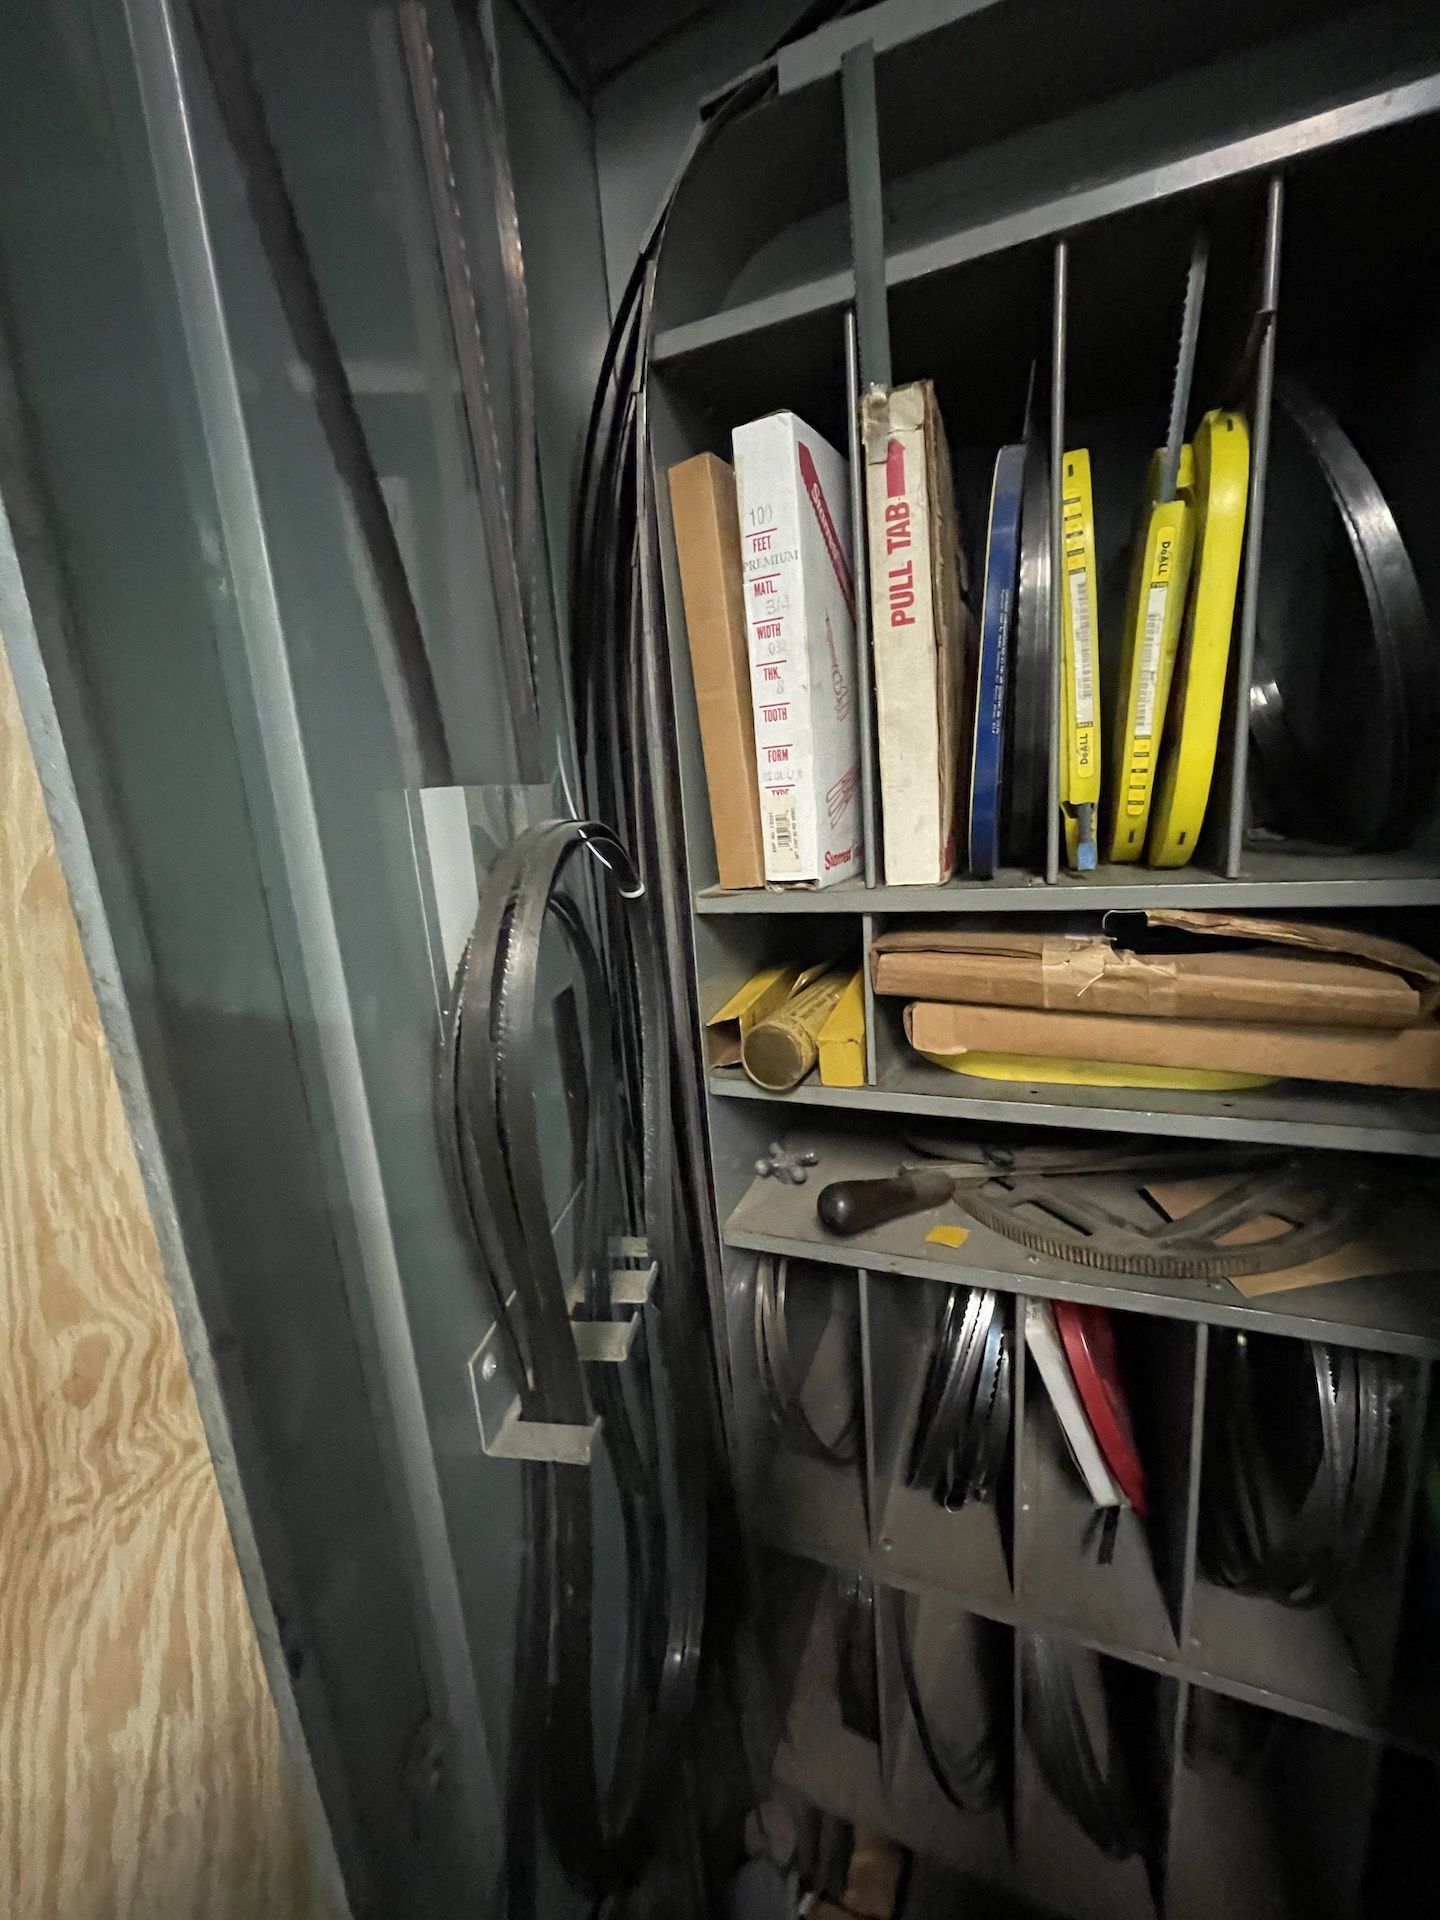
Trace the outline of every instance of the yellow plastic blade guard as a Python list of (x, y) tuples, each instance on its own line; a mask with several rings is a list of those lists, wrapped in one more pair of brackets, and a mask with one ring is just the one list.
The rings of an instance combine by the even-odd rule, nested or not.
[(1087, 450), (1075, 450), (1064, 454), (1063, 475), (1062, 678), (1060, 796), (1069, 867), (1086, 872), (1095, 866), (1101, 784), (1101, 740), (1098, 647), (1098, 581), (1090, 458)]
[(1173, 501), (1155, 504), (1163, 453), (1157, 452), (1150, 464), (1142, 529), (1131, 570), (1116, 716), (1116, 744), (1110, 771), (1111, 789), (1107, 858), (1119, 862), (1138, 862), (1143, 856), (1154, 781), (1193, 555), (1193, 452), (1188, 444), (1182, 449), (1177, 496)]

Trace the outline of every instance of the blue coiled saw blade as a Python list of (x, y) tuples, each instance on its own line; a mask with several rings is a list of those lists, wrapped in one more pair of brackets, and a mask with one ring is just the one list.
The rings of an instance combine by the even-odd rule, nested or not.
[(1021, 514), (1025, 467), (1024, 444), (1002, 446), (995, 463), (988, 526), (981, 615), (969, 821), (969, 866), (973, 877), (992, 878), (998, 862), (1009, 654), (1016, 601)]

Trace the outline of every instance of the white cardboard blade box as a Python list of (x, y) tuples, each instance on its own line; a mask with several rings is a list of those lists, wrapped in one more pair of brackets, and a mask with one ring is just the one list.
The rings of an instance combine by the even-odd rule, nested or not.
[(846, 459), (794, 414), (782, 411), (736, 429), (733, 444), (740, 522), (766, 881), (824, 886), (854, 878), (861, 870), (862, 841), (851, 537)]
[(885, 883), (892, 885), (944, 883), (953, 874), (959, 741), (970, 733), (961, 716), (967, 660), (968, 613), (961, 596), (964, 583), (948, 449), (930, 381), (894, 389), (870, 388), (862, 404), (873, 647)]

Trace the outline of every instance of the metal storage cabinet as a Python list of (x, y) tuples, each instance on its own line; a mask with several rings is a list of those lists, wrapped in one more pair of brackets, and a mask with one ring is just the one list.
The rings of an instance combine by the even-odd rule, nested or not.
[[(664, 244), (649, 392), (664, 614), (683, 786), (683, 856), (669, 882), (714, 1210), (712, 1317), (734, 1470), (750, 1531), (759, 1647), (781, 1713), (753, 1718), (754, 1759), (820, 1806), (885, 1829), (957, 1875), (1070, 1915), (1276, 1916), (1429, 1913), (1440, 1689), (1409, 1565), (1440, 1311), (1432, 1276), (1233, 1301), (1197, 1284), (1065, 1279), (977, 1230), (956, 1258), (909, 1223), (819, 1246), (810, 1189), (754, 1181), (756, 1151), (778, 1135), (825, 1145), (828, 1172), (890, 1170), (884, 1130), (917, 1116), (1440, 1157), (1436, 1100), (1301, 1087), (1231, 1098), (959, 1084), (914, 1059), (868, 988), (866, 1084), (776, 1098), (703, 1072), (699, 1022), (762, 959), (800, 944), (861, 957), (876, 931), (919, 913), (1078, 926), (1116, 905), (1178, 903), (1352, 915), (1438, 939), (1440, 834), (1389, 856), (1309, 856), (1248, 841), (1244, 714), (1275, 365), (1322, 369), (1386, 488), (1435, 606), (1440, 243), (1427, 196), (1440, 154), (1440, 18), (1432, 5), (1253, 0), (1160, 9), (1150, 0), (886, 0), (799, 35), (773, 59), (773, 93), (710, 146), (686, 179)], [(49, 0), (14, 12), (0, 69), (0, 618), (57, 828), (273, 1683), (353, 1912), (403, 1916), (487, 1910), (500, 1843), (518, 1521), (515, 1468), (482, 1448), (471, 1363), (492, 1329), (447, 1205), (429, 1105), (436, 1022), (435, 903), (418, 855), (416, 774), (377, 652), (372, 589), (179, 0)], [(862, 382), (935, 377), (972, 528), (994, 445), (1015, 433), (1033, 360), (1056, 447), (1086, 438), (1117, 451), (1113, 546), (1160, 420), (1192, 207), (1202, 199), (1215, 229), (1214, 303), (1241, 336), (1258, 305), (1279, 313), (1247, 378), (1256, 449), (1242, 618), (1221, 778), (1194, 869), (1060, 877), (1053, 831), (1041, 872), (906, 891), (866, 881), (819, 894), (718, 892), (663, 472), (770, 407), (791, 406), (843, 446)], [(492, 824), (565, 804), (558, 786), (521, 789), (499, 702), (500, 654), (392, 8), (345, 0), (237, 0), (333, 326), (385, 476), (467, 788)], [(634, 10), (495, 0), (493, 28), (528, 261), (547, 539), (556, 581), (567, 575), (567, 503), (612, 301), (700, 110), (802, 12), (755, 0), (662, 9), (672, 30), (633, 58)], [(1300, 1614), (1214, 1588), (1197, 1559), (1216, 1350), (1232, 1329), (1392, 1352), (1407, 1377), (1393, 1496), (1363, 1581), (1345, 1605)], [(938, 1300), (979, 1279), (1019, 1314), (1026, 1295), (1103, 1301), (1142, 1366), (1159, 1517), (1148, 1541), (1127, 1515), (1108, 1571), (1094, 1566), (1047, 1402), (1020, 1355), (1010, 1462), (997, 1508), (946, 1513), (905, 1485), (904, 1458)], [(1020, 1658), (1037, 1628), (1082, 1660), (1091, 1710), (1108, 1696), (1143, 1734), (1160, 1845), (1151, 1875), (1090, 1848), (1045, 1787), (1028, 1736)], [(837, 1331), (859, 1334), (861, 1465), (825, 1467), (775, 1445), (761, 1410), (750, 1331), (755, 1265), (762, 1252), (822, 1259), (825, 1285), (797, 1290), (794, 1344), (816, 1394), (850, 1392)], [(964, 1818), (939, 1798), (919, 1755), (898, 1652), (905, 1632), (934, 1718), (959, 1743), (985, 1705), (1001, 1750), (1001, 1806)], [(842, 1726), (834, 1645), (835, 1573), (874, 1579), (878, 1741)], [(600, 1633), (618, 1630), (618, 1527), (601, 1525)], [(436, 62), (461, 157), (474, 130), (442, 32)], [(599, 53), (596, 82), (564, 59), (576, 21)], [(545, 1920), (583, 1910), (546, 1865)], [(1212, 1754), (1237, 1740), (1261, 1758), (1238, 1780)]]
[[(1440, 425), (1435, 369), (1440, 237), (1395, 213), (1440, 164), (1440, 23), (1426, 6), (1204, 8), (921, 5), (889, 0), (781, 50), (774, 96), (714, 141), (681, 190), (662, 255), (650, 399), (689, 866), (686, 886), (701, 1020), (767, 959), (839, 954), (859, 966), (874, 934), (915, 914), (1070, 928), (1124, 905), (1222, 906), (1435, 927), (1440, 858), (1434, 822), (1404, 854), (1303, 853), (1248, 838), (1245, 697), (1254, 638), (1274, 369), (1324, 370), (1419, 559), (1440, 497), (1428, 457)], [(724, 1248), (721, 1287), (738, 1474), (762, 1548), (874, 1579), (881, 1722), (878, 1746), (844, 1729), (836, 1707), (831, 1586), (818, 1570), (810, 1646), (793, 1677), (777, 1774), (832, 1811), (873, 1823), (964, 1874), (1066, 1914), (1248, 1915), (1430, 1911), (1421, 1846), (1403, 1896), (1393, 1867), (1392, 1768), (1434, 1805), (1440, 1725), (1415, 1694), (1419, 1651), (1402, 1618), (1425, 1411), (1440, 1322), (1434, 1287), (1421, 1277), (1245, 1300), (1203, 1285), (1047, 1274), (1044, 1260), (973, 1230), (961, 1252), (927, 1244), (921, 1219), (838, 1242), (816, 1225), (813, 1181), (893, 1170), (895, 1129), (926, 1117), (1438, 1156), (1440, 1102), (1416, 1095), (1291, 1084), (1241, 1095), (1134, 1093), (958, 1081), (912, 1054), (867, 973), (866, 1084), (769, 1096), (737, 1074), (707, 1077), (710, 1167)], [(934, 887), (887, 888), (878, 874), (878, 781), (862, 744), (865, 884), (726, 893), (717, 888), (678, 577), (664, 503), (664, 470), (772, 407), (791, 407), (843, 448), (863, 384), (934, 377), (951, 439), (962, 518), (975, 534), (995, 445), (1018, 434), (1028, 366), (1039, 363), (1052, 447), (1098, 445), (1133, 482), (1096, 506), (1102, 540), (1120, 552), (1147, 450), (1159, 439), (1191, 217), (1200, 204), (1212, 231), (1211, 300), (1238, 334), (1261, 305), (1277, 310), (1245, 392), (1255, 450), (1236, 652), (1205, 838), (1192, 868), (1061, 874), (1053, 820), (1044, 870)], [(1212, 1586), (1197, 1561), (1210, 1352), (1224, 1327), (1382, 1349), (1408, 1358), (1401, 1473), (1374, 1558), (1345, 1607), (1300, 1613)], [(952, 1282), (1112, 1307), (1153, 1391), (1142, 1417), (1158, 1485), (1149, 1549), (1128, 1514), (1110, 1568), (1097, 1567), (1055, 1419), (1027, 1361), (1016, 1394), (1011, 1482), (996, 1506), (948, 1513), (904, 1484), (904, 1458), (942, 1290)], [(1089, 1653), (1089, 1673), (1151, 1729), (1161, 1841), (1153, 1873), (1102, 1858), (1048, 1794), (1027, 1743), (1019, 1648), (1035, 1629)], [(749, 1302), (761, 1253), (825, 1262), (837, 1280), (797, 1299), (795, 1339), (817, 1408), (845, 1393), (840, 1317), (859, 1320), (864, 1444), (852, 1470), (788, 1453), (771, 1429), (758, 1391)], [(982, 1684), (974, 1650), (1015, 1665), (1014, 1696), (994, 1720), (1010, 1758), (1002, 1815), (962, 1817), (941, 1800), (922, 1763), (896, 1662), (894, 1633), (909, 1594), (920, 1682), (933, 1712), (965, 1712)], [(1262, 1741), (1263, 1764), (1239, 1778), (1207, 1762), (1207, 1730), (1224, 1714)], [(755, 1159), (775, 1137), (824, 1153), (807, 1188), (755, 1177)]]

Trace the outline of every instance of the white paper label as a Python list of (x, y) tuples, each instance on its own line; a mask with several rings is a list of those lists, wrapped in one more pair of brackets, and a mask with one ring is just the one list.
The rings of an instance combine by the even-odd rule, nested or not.
[(794, 856), (797, 848), (796, 813), (794, 805), (784, 806), (772, 805), (768, 815), (772, 849), (777, 855)]
[(1169, 590), (1168, 582), (1150, 586), (1147, 597), (1141, 651), (1140, 673), (1134, 732), (1137, 739), (1150, 739), (1154, 729), (1156, 694), (1162, 635)]
[(1069, 600), (1071, 618), (1074, 721), (1077, 726), (1093, 726), (1095, 717), (1090, 583), (1087, 568), (1081, 567), (1068, 571)]

